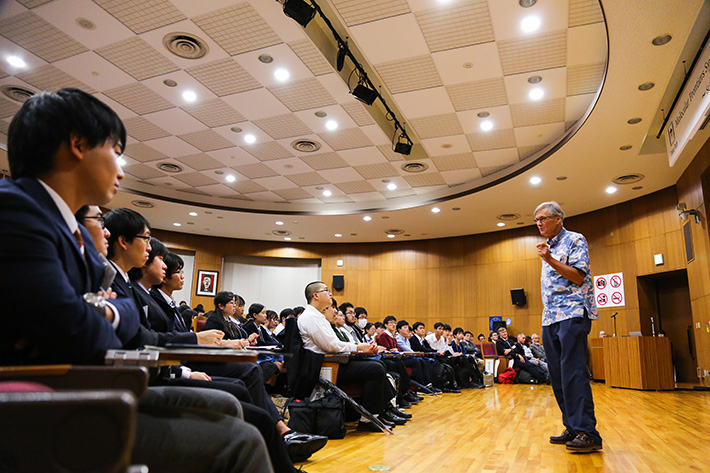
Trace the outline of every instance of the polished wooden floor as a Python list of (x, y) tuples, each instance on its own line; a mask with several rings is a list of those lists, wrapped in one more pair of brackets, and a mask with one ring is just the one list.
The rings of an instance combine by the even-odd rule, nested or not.
[(429, 397), (409, 410), (415, 417), (405, 426), (395, 428), (394, 435), (357, 432), (350, 428), (344, 440), (330, 440), (325, 447), (300, 466), (309, 473), (351, 473), (385, 469), (402, 473), (461, 472), (531, 473), (540, 472), (654, 472), (665, 473), (688, 472), (710, 472), (710, 393), (685, 391), (647, 392), (610, 388), (595, 382), (593, 389), (599, 431), (604, 439), (604, 451), (591, 454), (573, 454), (566, 451), (564, 446), (549, 444), (548, 437), (562, 432), (559, 412), (549, 386), (499, 385), (483, 390), (468, 390), (461, 393)]

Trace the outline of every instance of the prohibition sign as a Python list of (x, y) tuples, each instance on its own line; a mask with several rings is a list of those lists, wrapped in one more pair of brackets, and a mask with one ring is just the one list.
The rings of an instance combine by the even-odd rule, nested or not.
[(597, 298), (597, 301), (600, 306), (603, 306), (607, 304), (608, 300), (606, 294), (601, 293), (603, 294), (599, 294)]
[(621, 303), (623, 298), (620, 292), (615, 292), (611, 295), (611, 299), (612, 303), (616, 304), (620, 304)]
[(606, 286), (606, 279), (602, 277), (598, 277), (596, 281), (596, 286), (599, 290), (603, 290)]
[(615, 288), (616, 288), (620, 287), (622, 282), (621, 278), (617, 275), (614, 275), (610, 280), (610, 285)]

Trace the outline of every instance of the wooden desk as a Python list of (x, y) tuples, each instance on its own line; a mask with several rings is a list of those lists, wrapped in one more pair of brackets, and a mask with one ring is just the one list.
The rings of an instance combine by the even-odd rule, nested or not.
[(665, 337), (608, 337), (603, 339), (604, 365), (606, 380), (606, 384), (610, 386), (643, 390), (671, 390), (675, 388), (671, 355), (670, 340)]
[(594, 380), (604, 381), (606, 379), (605, 375), (603, 338), (593, 338), (589, 340), (589, 359), (591, 372)]

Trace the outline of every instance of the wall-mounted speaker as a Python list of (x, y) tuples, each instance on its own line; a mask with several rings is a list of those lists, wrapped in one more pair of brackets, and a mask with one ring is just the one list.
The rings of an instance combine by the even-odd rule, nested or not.
[(525, 292), (523, 288), (517, 289), (510, 289), (511, 296), (511, 300), (513, 305), (522, 306), (526, 305), (526, 297)]
[(333, 290), (343, 290), (344, 288), (344, 275), (333, 275), (333, 279), (332, 284), (331, 286)]

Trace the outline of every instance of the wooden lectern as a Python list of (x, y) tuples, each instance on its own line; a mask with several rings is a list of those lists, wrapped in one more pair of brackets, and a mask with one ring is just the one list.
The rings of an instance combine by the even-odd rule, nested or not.
[(644, 390), (675, 390), (671, 353), (670, 340), (665, 337), (613, 337), (603, 339), (604, 363), (604, 372), (607, 386)]

